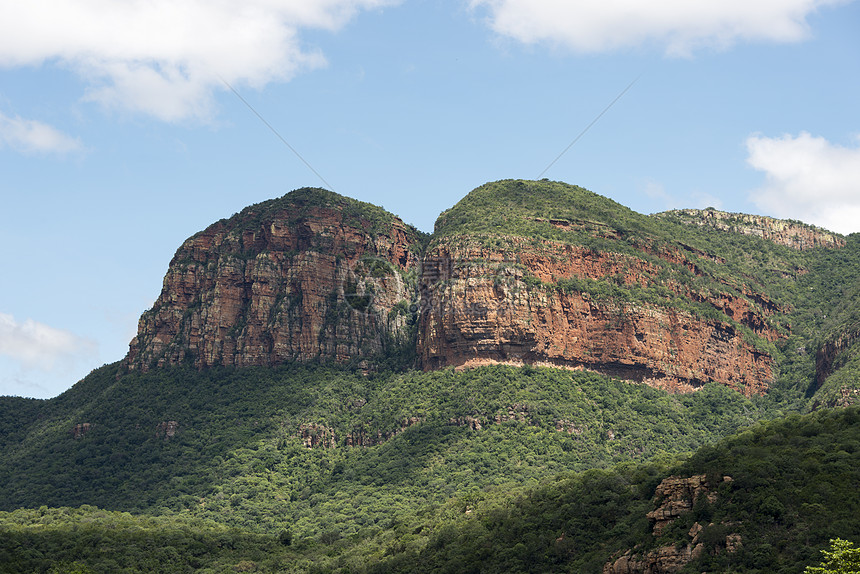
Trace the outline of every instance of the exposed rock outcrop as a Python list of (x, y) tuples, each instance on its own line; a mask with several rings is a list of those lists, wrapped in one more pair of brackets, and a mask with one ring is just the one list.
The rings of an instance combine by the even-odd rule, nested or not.
[(334, 448), (337, 446), (335, 433), (333, 429), (321, 424), (313, 423), (300, 424), (298, 431), (299, 436), (306, 448), (310, 449), (315, 448)]
[(156, 427), (155, 436), (158, 438), (162, 438), (166, 442), (174, 438), (179, 427), (178, 421), (161, 421)]
[(816, 353), (815, 360), (816, 365), (813, 385), (815, 390), (821, 387), (825, 381), (834, 371), (838, 356), (847, 350), (860, 340), (860, 325), (854, 325), (828, 340), (822, 345)]
[(710, 491), (706, 475), (695, 475), (689, 478), (677, 477), (669, 477), (663, 480), (655, 491), (655, 500), (658, 504), (657, 508), (647, 514), (648, 519), (654, 520), (653, 530), (654, 534), (659, 536), (664, 528), (670, 524), (678, 517), (692, 510), (694, 503), (702, 496), (706, 496), (710, 502), (716, 501), (716, 493)]
[[(423, 421), (423, 417), (407, 417), (400, 422), (400, 426), (393, 429), (384, 431), (380, 429), (373, 430), (366, 428), (355, 428), (342, 439), (342, 446), (353, 447), (367, 447), (379, 445), (406, 431), (410, 427)], [(304, 423), (299, 426), (298, 433), (299, 437), (304, 444), (306, 448), (337, 448), (338, 440), (334, 429), (318, 423)]]
[(845, 245), (845, 239), (838, 234), (799, 222), (777, 219), (765, 216), (725, 212), (713, 209), (681, 209), (658, 214), (658, 217), (667, 215), (677, 217), (683, 222), (694, 225), (711, 227), (723, 231), (758, 237), (795, 249), (804, 250), (818, 247), (837, 248)]
[(92, 429), (94, 425), (88, 422), (75, 424), (73, 428), (69, 432), (73, 438), (77, 440), (81, 438)]
[(400, 426), (392, 430), (384, 431), (379, 429), (372, 431), (366, 429), (360, 428), (353, 429), (346, 437), (346, 446), (355, 447), (364, 447), (375, 446), (383, 443), (406, 431), (410, 427), (423, 421), (424, 419), (420, 417), (407, 417), (401, 421)]
[[(670, 574), (678, 571), (691, 561), (701, 556), (706, 549), (700, 537), (704, 530), (715, 525), (703, 526), (696, 521), (690, 529), (684, 542), (660, 547), (645, 553), (628, 550), (621, 555), (617, 555), (604, 566), (602, 574)], [(653, 535), (658, 538), (667, 526), (683, 515), (691, 511), (696, 501), (701, 497), (705, 497), (711, 502), (716, 501), (717, 496), (705, 475), (695, 475), (690, 477), (678, 477), (674, 476), (664, 479), (656, 489), (654, 499), (656, 508), (646, 515), (653, 521)], [(731, 533), (726, 536), (725, 549), (731, 553), (736, 552), (742, 544), (740, 534)], [(731, 482), (732, 478), (725, 475), (721, 482)]]
[[(379, 357), (416, 352), (422, 368), (468, 367), (497, 362), (585, 369), (678, 392), (692, 391), (713, 380), (749, 395), (765, 393), (774, 376), (774, 360), (757, 341), (778, 338), (771, 316), (782, 311), (779, 305), (743, 282), (710, 276), (703, 268), (726, 263), (721, 258), (680, 242), (651, 237), (654, 221), (580, 188), (555, 183), (501, 182), (467, 195), (494, 215), (491, 233), (476, 232), (462, 222), (474, 221), (475, 215), (456, 206), (441, 216), (432, 248), (421, 259), (422, 235), (384, 210), (322, 190), (304, 189), (254, 206), (191, 237), (180, 247), (170, 264), (159, 299), (142, 317), (125, 361), (127, 368), (142, 370), (176, 364), (244, 366), (320, 360), (354, 364), (367, 372)], [(578, 202), (601, 205), (600, 209), (631, 221), (627, 228), (610, 226), (612, 215), (599, 221), (576, 216)], [(551, 208), (523, 209), (522, 193), (551, 207), (557, 195), (570, 202), (567, 219), (540, 215)], [(802, 235), (803, 245), (828, 243), (823, 237)], [(777, 224), (764, 217), (763, 229), (777, 230)], [(462, 233), (451, 233), (458, 225), (466, 225)]]
[(137, 336), (132, 340), (126, 362), (128, 368), (146, 370), (152, 367), (190, 362), (199, 368), (216, 365), (273, 365), (289, 361), (330, 360), (341, 362), (374, 357), (399, 345), (411, 345), (408, 310), (416, 289), (405, 276), (419, 263), (414, 249), (420, 234), (381, 209), (322, 190), (306, 189), (248, 208), (228, 220), (222, 220), (187, 240), (176, 253), (165, 276), (163, 290), (152, 309), (141, 315)]
[(701, 555), (704, 546), (698, 542), (695, 546), (684, 545), (679, 548), (674, 545), (662, 547), (641, 556), (629, 551), (614, 561), (605, 565), (603, 569), (603, 574), (668, 574), (676, 572), (689, 562)]

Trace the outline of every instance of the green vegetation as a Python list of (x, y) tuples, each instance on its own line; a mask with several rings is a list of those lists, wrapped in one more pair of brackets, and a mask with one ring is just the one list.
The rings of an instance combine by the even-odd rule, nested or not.
[(860, 548), (854, 548), (853, 544), (847, 541), (838, 538), (831, 540), (831, 546), (829, 550), (822, 550), (826, 560), (818, 567), (807, 567), (804, 574), (852, 574), (860, 572)]
[[(767, 415), (764, 407), (720, 386), (710, 385), (695, 395), (672, 396), (648, 387), (614, 381), (591, 373), (498, 366), (469, 371), (406, 372), (364, 376), (343, 368), (290, 365), (276, 368), (214, 369), (202, 372), (180, 367), (117, 377), (117, 366), (102, 367), (59, 398), (44, 403), (37, 417), (21, 422), (18, 441), (0, 452), (5, 463), (0, 469), (0, 511), (19, 507), (91, 505), (136, 513), (165, 508), (274, 534), (289, 519), (296, 539), (318, 536), (335, 522), (351, 519), (346, 533), (390, 521), (390, 502), (410, 508), (429, 499), (440, 504), (461, 490), (537, 480), (563, 470), (580, 470), (669, 453), (686, 453)], [(334, 433), (336, 448), (308, 450), (299, 435), (301, 425), (318, 424)], [(88, 422), (92, 428), (79, 439), (72, 438), (73, 427)], [(158, 426), (171, 420), (179, 424), (171, 439)], [(360, 439), (380, 446), (347, 447)]]
[[(445, 496), (415, 497), (423, 485), (414, 481), (429, 466), (443, 464), (450, 453), (431, 452), (440, 445), (415, 432), (424, 422), (378, 446), (352, 449), (288, 450), (292, 466), (304, 466), (313, 510), (304, 515), (299, 509), (265, 526), (259, 518), (277, 498), (269, 499), (266, 483), (289, 471), (274, 460), (282, 449), (259, 448), (235, 463), (230, 487), (216, 489), (230, 501), (208, 518), (202, 508), (218, 496), (194, 501), (195, 508), (152, 507), (143, 514), (101, 510), (92, 506), (24, 509), (0, 513), (0, 572), (42, 572), (74, 565), (85, 572), (218, 572), (241, 571), (282, 572), (599, 572), (609, 559), (632, 547), (643, 553), (662, 545), (689, 543), (688, 532), (695, 521), (705, 526), (701, 536), (706, 551), (682, 572), (794, 573), (817, 562), (819, 553), (836, 536), (860, 539), (860, 409), (854, 407), (758, 424), (718, 443), (700, 448), (689, 460), (680, 463), (664, 453), (651, 463), (631, 462), (576, 473), (556, 468), (542, 475), (481, 485), (474, 476)], [(704, 474), (719, 486), (715, 501), (703, 499), (655, 538), (645, 514), (654, 508), (652, 493), (663, 477)], [(481, 457), (459, 459), (449, 479), (463, 481), (462, 473), (479, 475)], [(726, 536), (740, 534), (740, 550), (726, 552)], [(727, 404), (712, 397), (696, 406), (709, 414), (714, 405)], [(480, 449), (459, 437), (458, 448), (470, 448), (474, 457)], [(291, 490), (281, 485), (272, 492), (286, 499)], [(338, 457), (348, 452), (361, 453), (356, 460)], [(528, 390), (526, 375), (513, 381)], [(540, 441), (527, 448), (539, 452)], [(319, 526), (311, 536), (310, 521)], [(497, 452), (482, 464), (492, 464)], [(506, 428), (527, 426), (517, 422)], [(712, 421), (723, 418), (718, 410)]]
[[(311, 210), (327, 209), (337, 213), (341, 223), (363, 229), (371, 236), (387, 231), (398, 218), (381, 207), (354, 199), (320, 188), (303, 188), (292, 191), (280, 198), (269, 200), (249, 206), (227, 219), (223, 219), (214, 224), (225, 227), (238, 234), (246, 230), (258, 231), (264, 222), (278, 220), (288, 225), (293, 224), (307, 218), (311, 214)], [(406, 225), (408, 236), (415, 239), (417, 244), (425, 244), (429, 236), (411, 225)]]
[[(633, 211), (611, 200), (579, 187), (560, 182), (542, 181), (505, 180), (486, 184), (472, 191), (453, 207), (441, 214), (436, 223), (433, 236), (434, 240), (456, 235), (488, 233), (563, 240), (575, 236), (586, 238), (593, 235), (595, 230), (618, 233), (622, 236), (646, 236), (664, 237), (660, 223)], [(565, 224), (559, 227), (552, 225), (551, 220)]]
[[(860, 493), (856, 487), (860, 478), (860, 410), (856, 408), (821, 412), (758, 425), (714, 445), (701, 448), (688, 462), (668, 468), (649, 464), (625, 465), (556, 478), (523, 491), (487, 493), (473, 508), (473, 512), (438, 529), (425, 546), (392, 558), (376, 571), (418, 572), (600, 572), (609, 558), (633, 547), (643, 553), (660, 546), (689, 544), (692, 523), (702, 524), (703, 555), (685, 566), (681, 572), (793, 573), (818, 560), (819, 550), (838, 534), (860, 540)], [(645, 514), (654, 508), (651, 498), (660, 479), (669, 475), (688, 476), (705, 473), (718, 487), (716, 500), (699, 499), (692, 511), (679, 517), (655, 539)], [(740, 549), (730, 553), (726, 548), (726, 536), (740, 534)], [(839, 557), (855, 559), (847, 545), (839, 546)], [(733, 480), (722, 482), (722, 476), (731, 476)]]

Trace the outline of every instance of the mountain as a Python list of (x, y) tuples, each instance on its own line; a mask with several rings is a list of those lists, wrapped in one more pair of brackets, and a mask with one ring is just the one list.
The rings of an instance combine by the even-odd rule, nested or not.
[(125, 362), (129, 369), (147, 370), (152, 367), (189, 363), (199, 367), (273, 365), (295, 360), (330, 359), (339, 362), (378, 358), (409, 342), (408, 308), (413, 302), (414, 278), (408, 275), (416, 269), (424, 235), (380, 208), (319, 189), (301, 189), (280, 198), (252, 206), (226, 220), (221, 220), (185, 241), (172, 258), (162, 292), (154, 306), (141, 317), (138, 330)]
[(499, 182), (478, 188), (440, 217), (426, 256), (422, 279), (439, 277), (439, 281), (424, 285), (419, 350), (426, 367), (505, 361), (582, 368), (675, 391), (690, 391), (714, 380), (750, 395), (763, 394), (776, 377), (770, 343), (779, 337), (777, 320), (772, 317), (781, 309), (753, 282), (734, 278), (718, 254), (685, 243), (673, 229), (581, 188), (550, 182)]
[(439, 216), (433, 235), (422, 233), (380, 208), (319, 189), (301, 189), (223, 219), (185, 241), (170, 262), (158, 300), (142, 317), (125, 359), (96, 370), (58, 398), (43, 401), (0, 396), (0, 572), (241, 571), (374, 572), (471, 571), (669, 572), (674, 571), (800, 571), (834, 535), (860, 540), (856, 470), (856, 402), (860, 402), (860, 237), (835, 234), (798, 222), (705, 209), (643, 215), (577, 186), (551, 181), (506, 180), (480, 186)]
[[(188, 363), (197, 367), (265, 365), (328, 360), (376, 369), (396, 363), (428, 370), (499, 363), (539, 365), (583, 369), (685, 393), (716, 381), (750, 396), (765, 394), (780, 375), (784, 343), (798, 332), (806, 352), (819, 354), (813, 385), (817, 387), (847, 360), (845, 353), (856, 341), (857, 322), (836, 326), (827, 342), (815, 340), (804, 313), (821, 314), (856, 276), (857, 242), (805, 224), (713, 210), (680, 210), (646, 217), (587, 190), (562, 183), (505, 180), (480, 186), (440, 216), (429, 238), (382, 209), (319, 189), (303, 189), (249, 208), (194, 235), (181, 246), (171, 262), (158, 301), (142, 318), (125, 363), (129, 370)], [(850, 275), (836, 284), (822, 275), (835, 273)], [(800, 292), (802, 283), (816, 295), (813, 301)]]

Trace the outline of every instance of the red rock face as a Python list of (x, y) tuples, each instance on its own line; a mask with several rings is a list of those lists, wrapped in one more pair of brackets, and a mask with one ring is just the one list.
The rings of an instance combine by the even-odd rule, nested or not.
[(846, 351), (860, 339), (860, 329), (856, 328), (845, 331), (825, 342), (817, 352), (815, 357), (816, 365), (816, 371), (813, 384), (816, 390), (822, 386), (825, 381), (834, 371), (834, 365), (839, 355)]
[(474, 366), (493, 362), (524, 363), (587, 369), (673, 391), (688, 392), (714, 380), (749, 395), (765, 393), (773, 377), (773, 359), (748, 343), (729, 317), (764, 335), (775, 338), (764, 319), (770, 311), (752, 305), (747, 299), (724, 294), (711, 295), (688, 292), (685, 287), (667, 282), (667, 290), (694, 300), (699, 297), (728, 317), (725, 321), (704, 318), (682, 309), (637, 301), (598, 297), (578, 289), (559, 289), (560, 280), (574, 278), (605, 280), (608, 276), (621, 285), (646, 285), (660, 268), (644, 259), (613, 253), (594, 253), (581, 247), (515, 238), (497, 238), (503, 245), (488, 248), (469, 240), (451, 240), (434, 248), (425, 256), (421, 285), (421, 316), (419, 330), (419, 353), (425, 370), (451, 366)]
[(331, 360), (340, 362), (377, 356), (396, 345), (408, 344), (407, 310), (415, 291), (404, 276), (418, 264), (411, 248), (415, 235), (396, 217), (381, 226), (348, 214), (342, 205), (308, 205), (286, 203), (262, 217), (240, 215), (213, 225), (187, 240), (178, 250), (165, 277), (162, 293), (151, 310), (141, 316), (137, 336), (132, 340), (126, 362), (129, 368), (146, 370), (152, 367), (190, 362), (199, 367), (218, 365), (274, 365), (288, 361)]
[[(423, 368), (466, 367), (498, 362), (587, 369), (673, 391), (688, 392), (714, 380), (749, 395), (765, 393), (773, 376), (773, 359), (753, 346), (748, 332), (770, 341), (778, 337), (767, 318), (782, 310), (765, 297), (742, 286), (740, 291), (706, 280), (698, 262), (704, 258), (719, 266), (721, 259), (684, 245), (653, 245), (646, 239), (623, 239), (611, 227), (591, 223), (594, 238), (625, 243), (618, 253), (555, 241), (503, 236), (447, 238), (428, 252), (419, 266), (418, 234), (390, 214), (326, 192), (310, 190), (254, 206), (191, 237), (178, 249), (165, 276), (163, 290), (152, 309), (143, 314), (125, 362), (130, 370), (189, 363), (198, 367), (272, 365), (293, 361), (328, 360), (371, 368), (372, 359), (414, 345), (411, 307), (420, 293), (417, 351)], [(629, 293), (647, 291), (657, 299), (598, 292), (609, 284)], [(549, 222), (565, 229), (574, 223), (560, 220)]]

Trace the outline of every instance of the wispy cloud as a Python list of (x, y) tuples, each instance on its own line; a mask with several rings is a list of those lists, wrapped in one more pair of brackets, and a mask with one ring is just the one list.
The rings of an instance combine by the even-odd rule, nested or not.
[(767, 184), (752, 192), (750, 198), (760, 208), (778, 217), (794, 218), (842, 233), (860, 232), (860, 137), (856, 147), (847, 147), (834, 144), (823, 138), (802, 131), (798, 136), (789, 135), (773, 138), (756, 135), (749, 137), (746, 142), (748, 153), (747, 162), (754, 168), (765, 173)]
[(323, 54), (302, 44), (298, 36), (302, 29), (338, 30), (358, 12), (391, 4), (397, 0), (246, 0), (239, 2), (224, 0), (128, 0), (120, 2), (97, 0), (33, 0), (0, 3), (0, 67), (36, 66), (53, 61), (77, 71), (91, 83), (85, 98), (110, 106), (142, 112), (169, 121), (190, 118), (206, 118), (211, 114), (213, 89), (222, 87), (219, 76), (235, 85), (261, 87), (270, 82), (289, 79), (300, 71), (325, 64)]
[(694, 50), (705, 47), (725, 48), (739, 42), (756, 41), (795, 42), (808, 36), (807, 16), (821, 7), (846, 3), (846, 0), (728, 0), (716, 1), (654, 0), (648, 3), (637, 0), (603, 0), (599, 2), (572, 2), (568, 0), (471, 0), (471, 6), (486, 8), (489, 12), (489, 24), (497, 33), (525, 43), (549, 42), (580, 52), (602, 52), (648, 45), (657, 46), (671, 55), (688, 55)]
[(17, 116), (10, 117), (0, 113), (0, 147), (6, 147), (23, 153), (58, 153), (62, 154), (82, 150), (82, 145), (79, 139), (71, 137), (48, 125), (38, 121), (25, 119)]
[(12, 315), (0, 313), (0, 354), (14, 360), (24, 368), (50, 371), (84, 359), (90, 359), (96, 354), (96, 343), (65, 330), (58, 329), (30, 319), (20, 322)]

